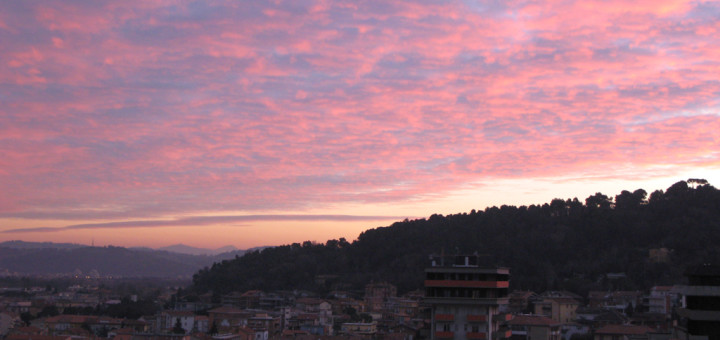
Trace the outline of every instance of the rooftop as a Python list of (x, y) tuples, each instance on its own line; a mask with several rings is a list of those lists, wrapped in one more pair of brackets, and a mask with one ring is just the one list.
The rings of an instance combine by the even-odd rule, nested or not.
[(544, 326), (550, 326), (561, 325), (550, 318), (544, 316), (538, 315), (516, 315), (512, 320), (508, 322), (511, 325), (521, 325)]

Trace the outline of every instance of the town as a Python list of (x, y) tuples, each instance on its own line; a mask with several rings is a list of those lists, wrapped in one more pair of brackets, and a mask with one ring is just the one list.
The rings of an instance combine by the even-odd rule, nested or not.
[[(720, 331), (720, 267), (707, 265), (686, 269), (686, 282), (670, 286), (655, 286), (646, 291), (590, 291), (585, 297), (566, 291), (509, 291), (509, 283), (512, 278), (511, 268), (485, 266), (477, 255), (431, 256), (425, 272), (424, 289), (398, 294), (396, 287), (388, 282), (368, 282), (363, 293), (335, 290), (322, 296), (310, 291), (239, 291), (219, 296), (209, 293), (198, 295), (189, 294), (180, 287), (167, 286), (155, 289), (128, 289), (127, 284), (113, 287), (100, 280), (87, 277), (68, 287), (0, 287), (0, 333), (6, 340), (64, 340), (77, 339), (160, 340), (380, 339), (406, 340), (431, 339), (594, 340), (622, 340), (713, 339)], [(610, 278), (621, 279), (624, 273), (613, 273)]]

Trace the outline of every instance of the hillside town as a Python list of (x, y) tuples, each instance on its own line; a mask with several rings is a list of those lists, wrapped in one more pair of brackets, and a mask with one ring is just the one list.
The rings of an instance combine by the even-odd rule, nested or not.
[[(166, 287), (154, 292), (156, 311), (148, 315), (137, 315), (141, 297), (134, 294), (125, 296), (91, 279), (61, 290), (50, 287), (0, 287), (0, 334), (6, 340), (68, 340), (73, 339), (164, 340), (379, 339), (407, 340), (430, 339), (595, 340), (635, 340), (714, 339), (720, 328), (720, 268), (713, 266), (687, 268), (687, 285), (655, 286), (646, 291), (591, 291), (585, 296), (566, 291), (510, 291), (511, 269), (484, 267), (478, 263), (476, 256), (433, 257), (425, 272), (424, 289), (398, 294), (396, 287), (388, 282), (369, 282), (363, 292), (335, 290), (323, 295), (308, 291), (270, 291), (252, 290), (219, 295), (211, 293), (196, 296), (184, 293), (181, 287)], [(608, 273), (609, 279), (621, 279), (624, 273)]]

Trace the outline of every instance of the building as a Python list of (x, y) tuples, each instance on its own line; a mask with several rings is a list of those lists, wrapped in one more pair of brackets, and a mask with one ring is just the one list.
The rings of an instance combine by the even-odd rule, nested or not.
[(670, 315), (672, 304), (671, 305), (672, 297), (672, 287), (668, 286), (656, 286), (652, 287), (649, 295), (645, 298), (644, 305), (647, 306), (647, 313), (654, 313), (666, 315)]
[(189, 334), (195, 327), (195, 316), (193, 312), (187, 311), (174, 311), (170, 310), (161, 312), (158, 316), (158, 320), (156, 324), (161, 327), (156, 331), (161, 332), (168, 332), (172, 331), (174, 327), (178, 326), (184, 330), (185, 334)]
[(533, 307), (533, 314), (543, 315), (552, 319), (556, 322), (563, 324), (573, 323), (577, 317), (576, 311), (581, 304), (582, 297), (569, 291), (546, 291), (536, 297), (532, 303)]
[(586, 327), (589, 331), (593, 331), (607, 325), (621, 325), (629, 323), (629, 318), (616, 310), (610, 309), (586, 307), (582, 307), (577, 309), (576, 313), (577, 317), (575, 321), (578, 324)]
[(540, 301), (534, 303), (534, 314), (546, 316), (559, 323), (566, 324), (574, 322), (577, 316), (576, 312), (581, 303), (577, 300), (569, 297), (547, 297)]
[(349, 335), (373, 335), (377, 333), (377, 327), (375, 321), (370, 323), (343, 323), (341, 326), (341, 333)]
[(560, 323), (557, 322), (547, 317), (539, 315), (516, 315), (509, 323), (512, 333), (511, 340), (560, 340), (561, 336)]
[(677, 310), (678, 319), (675, 329), (675, 338), (682, 340), (715, 340), (720, 339), (720, 266), (712, 265), (703, 265), (688, 269), (685, 274), (688, 279), (688, 285), (677, 287), (681, 296), (680, 306)]
[(380, 283), (371, 283), (366, 285), (364, 299), (367, 312), (377, 312), (382, 311), (386, 307), (388, 300), (397, 296), (397, 290), (395, 286), (386, 282)]
[(455, 339), (459, 340), (474, 339), (491, 339), (495, 340), (509, 338), (511, 334), (510, 330), (503, 324), (509, 320), (510, 315), (505, 313), (508, 303), (509, 269), (505, 268), (484, 268), (479, 266), (479, 259), (477, 255), (469, 256), (437, 257), (432, 259), (432, 266), (425, 270), (426, 278), (424, 283), (426, 291), (425, 303), (431, 306), (431, 339)]
[(511, 312), (519, 314), (524, 313), (528, 313), (532, 311), (532, 303), (538, 298), (537, 294), (531, 291), (514, 291), (509, 294), (509, 307)]
[(247, 319), (255, 315), (238, 308), (233, 307), (223, 306), (208, 311), (208, 324), (210, 328), (216, 327), (221, 330), (229, 328), (242, 327), (247, 325)]

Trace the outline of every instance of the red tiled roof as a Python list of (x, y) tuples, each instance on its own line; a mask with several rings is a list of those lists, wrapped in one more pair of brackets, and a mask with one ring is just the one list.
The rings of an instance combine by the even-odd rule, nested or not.
[(12, 332), (18, 334), (39, 334), (43, 331), (40, 328), (32, 326), (23, 326), (25, 327), (21, 327), (12, 329)]
[(97, 320), (97, 316), (75, 315), (66, 315), (62, 314), (46, 318), (45, 321), (47, 323), (66, 323), (81, 324), (87, 321), (90, 322)]
[(11, 335), (7, 335), (6, 340), (66, 340), (71, 338), (68, 336), (57, 336), (41, 335), (19, 334), (9, 334)]
[(125, 319), (127, 320), (122, 320), (122, 324), (123, 323), (126, 325), (136, 325), (134, 326), (146, 325), (147, 323), (147, 322), (139, 320)]
[(226, 306), (222, 306), (214, 309), (209, 310), (208, 313), (234, 313), (238, 314), (245, 313), (243, 310), (235, 307)]

